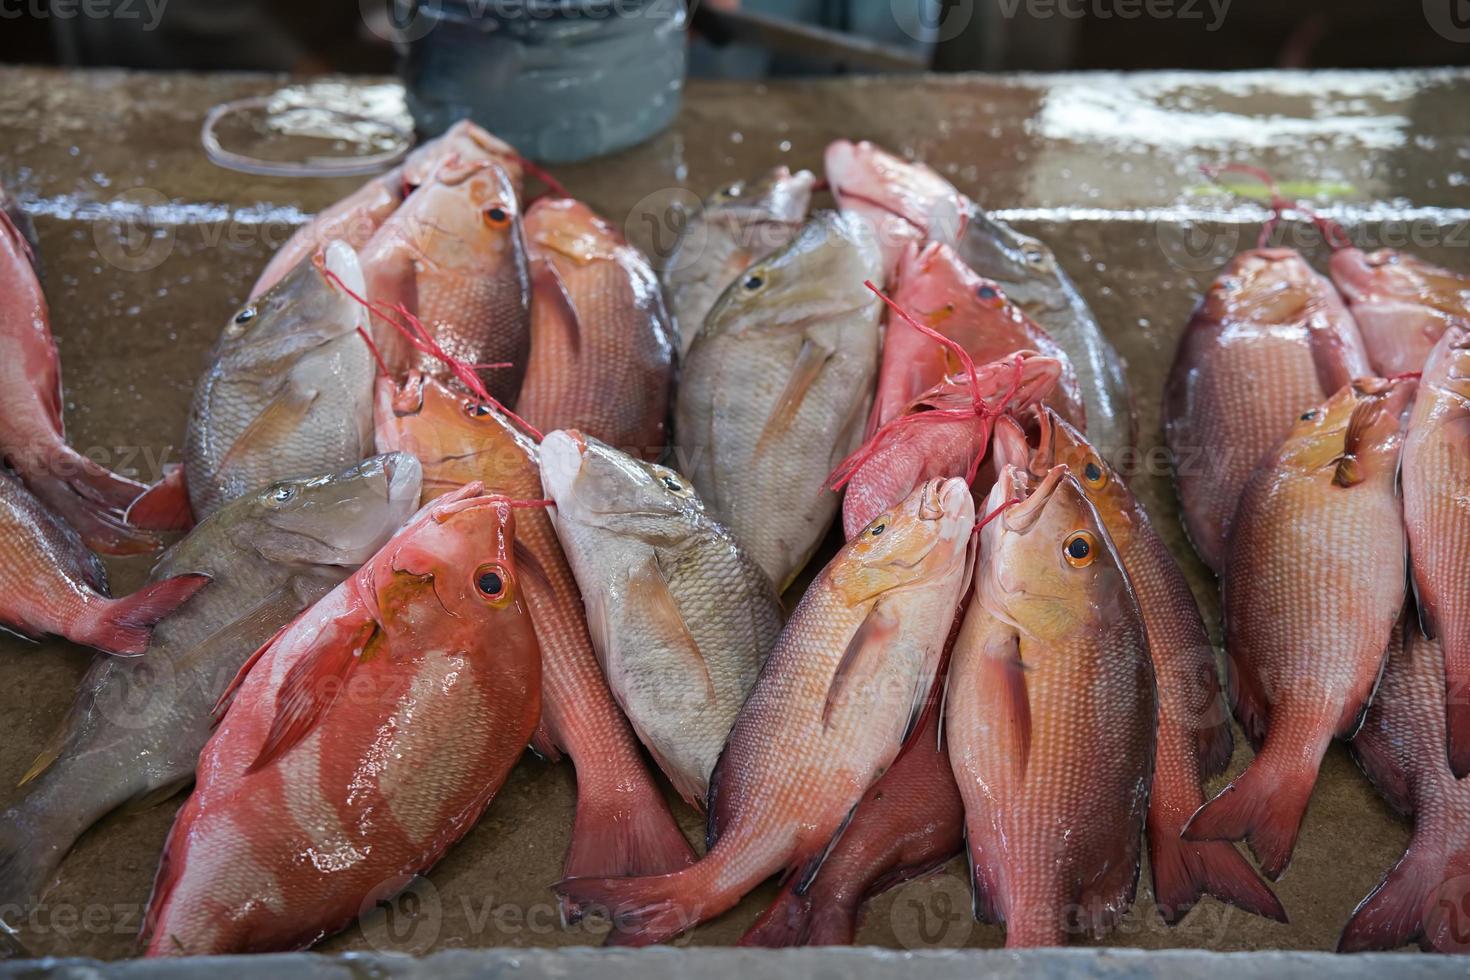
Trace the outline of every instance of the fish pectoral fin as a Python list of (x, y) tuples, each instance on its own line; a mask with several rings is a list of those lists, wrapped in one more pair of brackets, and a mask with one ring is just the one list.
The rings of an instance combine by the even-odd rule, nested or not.
[[(523, 539), (518, 538), (513, 544), (513, 555), (517, 569), (523, 573), (526, 579), (545, 591), (549, 596), (554, 590), (549, 576), (540, 560)], [(534, 622), (534, 612), (532, 618)]]
[(221, 459), (216, 471), (223, 473), (260, 453), (270, 453), (281, 437), (299, 426), (321, 393), (318, 389), (302, 387), (289, 377), (262, 410), (239, 435)]
[(167, 802), (192, 782), (194, 777), (192, 772), (181, 779), (175, 779), (149, 790), (139, 793), (122, 805), (118, 812), (129, 815), (143, 812)]
[(704, 685), (707, 699), (712, 703), (717, 696), (708, 663), (686, 622), (655, 555), (649, 555), (645, 561), (630, 572), (627, 579), (627, 601), (649, 617), (651, 627), (660, 635), (666, 638), (666, 650), (678, 656), (689, 675)]
[(363, 612), (355, 612), (332, 621), (316, 636), (310, 649), (288, 670), (278, 696), (275, 718), (257, 757), (247, 770), (247, 774), (262, 769), (288, 752), (306, 737), (340, 695), (353, 668), (363, 659), (366, 649), (379, 631), (378, 623)]
[(532, 263), (533, 300), (549, 303), (562, 314), (561, 320), (566, 326), (571, 352), (575, 355), (580, 352), (582, 333), (581, 318), (564, 279), (551, 261), (543, 260)]
[(304, 609), (282, 626), (267, 640), (256, 648), (244, 662), (219, 697), (211, 710), (211, 727), (217, 726), (224, 716), (228, 706), (232, 701), (235, 694), (247, 675), (266, 652), (277, 643), (282, 636), (305, 614)]
[(897, 619), (875, 604), (851, 638), (834, 672), (822, 710), (823, 727), (829, 724), (832, 712), (843, 700), (849, 689), (857, 684), (860, 670), (869, 673), (883, 662), (882, 650), (897, 631)]
[(853, 805), (821, 852), (794, 868), (793, 873), (795, 877), (795, 894), (805, 895), (811, 887), (825, 862), (835, 848), (850, 825), (856, 812), (861, 803), (861, 796), (858, 802)]
[(822, 370), (835, 353), (833, 349), (806, 337), (792, 366), (786, 385), (771, 411), (753, 452), (757, 457), (763, 450), (768, 439), (773, 438), (789, 428), (799, 411), (806, 396), (820, 376)]
[(1335, 467), (1333, 484), (1344, 487), (1350, 487), (1362, 482), (1366, 477), (1359, 456), (1370, 428), (1381, 418), (1384, 409), (1381, 400), (1376, 398), (1364, 398), (1354, 406), (1345, 435), (1342, 454), (1333, 461)]
[(1012, 759), (1018, 778), (1023, 777), (1028, 768), (1031, 733), (1031, 718), (1026, 674), (1028, 669), (1021, 658), (1018, 637), (1014, 634), (996, 636), (993, 632), (981, 654), (985, 665), (986, 685), (998, 703), (997, 724), (1005, 731), (1003, 736), (1012, 746)]

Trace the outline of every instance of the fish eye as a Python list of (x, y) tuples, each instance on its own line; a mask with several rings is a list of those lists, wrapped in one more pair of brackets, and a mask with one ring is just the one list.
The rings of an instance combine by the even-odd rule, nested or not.
[(243, 325), (248, 323), (256, 317), (257, 313), (256, 309), (253, 305), (242, 308), (233, 319), (233, 323), (237, 325)]
[(465, 402), (465, 411), (468, 416), (476, 418), (482, 418), (490, 415), (492, 411), (489, 406), (478, 402)]
[(1026, 260), (1033, 265), (1040, 265), (1044, 260), (1044, 254), (1038, 246), (1032, 245), (1024, 248), (1023, 253)]
[(1069, 535), (1063, 546), (1064, 556), (1069, 565), (1078, 568), (1086, 567), (1094, 561), (1096, 554), (1096, 542), (1092, 534), (1085, 530), (1078, 530)]
[(879, 537), (886, 529), (886, 520), (880, 520), (879, 522), (870, 526), (868, 533), (873, 537)]
[(765, 280), (760, 274), (751, 274), (745, 279), (743, 284), (745, 289), (750, 292), (758, 291), (764, 286)]
[(671, 474), (665, 473), (660, 478), (662, 485), (668, 490), (673, 493), (680, 494), (684, 494), (688, 492), (688, 488), (682, 484), (678, 478)]
[(1310, 421), (1316, 418), (1318, 413), (1317, 410), (1313, 409), (1303, 413), (1300, 417), (1300, 421)]
[(477, 589), (482, 596), (493, 601), (497, 601), (505, 597), (507, 590), (507, 576), (503, 567), (495, 563), (480, 566), (475, 575), (475, 584)]
[(988, 301), (996, 299), (999, 295), (997, 290), (989, 284), (978, 287), (977, 294), (980, 299)]
[(502, 207), (497, 205), (489, 208), (484, 211), (484, 218), (487, 224), (497, 228), (503, 227), (509, 223), (510, 217), (508, 212)]
[(1095, 490), (1104, 487), (1108, 482), (1106, 472), (1097, 461), (1090, 459), (1084, 465), (1082, 473), (1084, 483), (1090, 488)]
[(270, 490), (268, 499), (274, 503), (286, 503), (292, 500), (296, 494), (296, 488), (289, 484), (278, 484)]

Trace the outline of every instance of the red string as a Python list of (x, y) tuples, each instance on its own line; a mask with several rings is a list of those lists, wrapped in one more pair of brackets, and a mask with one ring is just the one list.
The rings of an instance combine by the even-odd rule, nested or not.
[(547, 171), (523, 156), (518, 156), (517, 161), (526, 172), (546, 186), (554, 197), (565, 198), (571, 198), (570, 192), (553, 176)]
[(1309, 219), (1322, 234), (1329, 247), (1335, 251), (1352, 246), (1351, 240), (1341, 225), (1300, 202), (1287, 199), (1279, 194), (1276, 183), (1268, 171), (1248, 164), (1228, 164), (1223, 166), (1205, 165), (1200, 169), (1208, 178), (1215, 179), (1222, 173), (1232, 172), (1245, 174), (1254, 177), (1265, 185), (1271, 197), (1272, 216), (1263, 227), (1258, 239), (1257, 248), (1264, 248), (1269, 240), (1271, 233), (1282, 218), (1282, 212), (1289, 209), (1297, 211)]
[(989, 523), (1008, 509), (1023, 502), (1023, 498), (1018, 497), (1014, 497), (1005, 501), (987, 515), (981, 520), (977, 522), (972, 531), (973, 534), (977, 534)]
[(963, 367), (970, 380), (976, 414), (981, 414), (987, 409), (979, 393), (978, 376), (973, 360), (967, 350), (959, 343), (917, 320), (886, 295), (870, 280), (865, 280), (864, 285), (874, 293), (895, 314), (922, 334), (937, 342), (955, 354)]

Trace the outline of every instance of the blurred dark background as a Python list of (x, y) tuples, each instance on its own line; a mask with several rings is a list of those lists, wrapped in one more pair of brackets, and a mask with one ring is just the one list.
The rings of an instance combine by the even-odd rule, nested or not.
[[(772, 40), (770, 22), (817, 27), (870, 43), (918, 66), (947, 70), (1031, 70), (1176, 68), (1231, 69), (1283, 67), (1340, 68), (1470, 64), (1470, 0), (707, 0), (693, 23), (692, 74), (741, 77), (872, 70), (872, 59), (850, 59), (824, 46), (823, 34), (793, 53), (790, 38)], [(210, 70), (253, 69), (319, 72), (391, 72), (395, 61), (386, 26), (389, 0), (0, 0), (0, 62)], [(756, 14), (756, 24), (728, 30), (717, 21), (723, 15)], [(1431, 6), (1456, 30), (1433, 29)], [(944, 26), (964, 22), (963, 30), (951, 31)]]

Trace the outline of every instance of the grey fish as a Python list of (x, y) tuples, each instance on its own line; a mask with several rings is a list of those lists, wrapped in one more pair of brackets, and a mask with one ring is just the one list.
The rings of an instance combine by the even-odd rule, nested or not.
[(205, 574), (212, 579), (180, 612), (157, 625), (148, 655), (133, 659), (98, 657), (79, 684), (77, 698), (61, 728), (22, 781), (23, 792), (0, 813), (0, 903), (22, 904), (39, 896), (67, 851), (86, 829), (118, 806), (161, 801), (192, 779), (197, 758), (210, 735), (215, 705), (248, 657), (284, 625), (377, 551), (417, 507), (423, 472), (415, 457), (396, 452), (372, 458), (336, 475), (278, 483), (226, 506), (164, 554), (150, 576), (153, 582), (183, 574)]
[(754, 181), (740, 181), (716, 191), (706, 198), (701, 208), (691, 214), (662, 272), (665, 294), (678, 328), (681, 355), (685, 354), (722, 292), (749, 266), (788, 244), (801, 228), (806, 216), (816, 178), (809, 170), (793, 172), (781, 165)]
[(540, 448), (542, 486), (557, 505), (552, 519), (582, 592), (593, 643), (611, 689), (644, 744), (682, 795), (696, 806), (703, 806), (711, 774), (731, 729), (782, 626), (780, 602), (761, 568), (742, 551), (729, 531), (712, 519), (689, 483), (672, 470), (637, 459), (573, 430), (548, 433)]
[(357, 331), (366, 324), (366, 309), (347, 292), (366, 296), (363, 274), (354, 251), (343, 242), (329, 244), (321, 269), (308, 257), (271, 290), (236, 313), (217, 342), (209, 368), (196, 389), (185, 442), (184, 463), (189, 496), (196, 519), (204, 520), (229, 501), (279, 480), (329, 472), (359, 461), (371, 451), (374, 362), (370, 348)]
[(966, 224), (958, 247), (962, 258), (976, 272), (999, 283), (1009, 299), (1040, 324), (1066, 353), (1080, 382), (1086, 413), (1086, 434), (1089, 442), (1111, 461), (1119, 451), (1136, 444), (1136, 425), (1132, 397), (1120, 356), (1105, 336), (1084, 298), (1045, 244), (991, 217), (972, 203), (967, 202)]
[(690, 349), (675, 409), (677, 459), (716, 518), (727, 525), (780, 591), (786, 587), (810, 558), (836, 513), (839, 497), (827, 487), (828, 474), (857, 446), (872, 399), (880, 342), (880, 300), (864, 286), (865, 279), (882, 286), (882, 256), (876, 239), (858, 216), (820, 211), (786, 248), (752, 266), (722, 295)]

